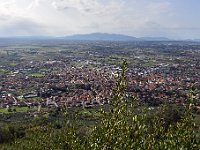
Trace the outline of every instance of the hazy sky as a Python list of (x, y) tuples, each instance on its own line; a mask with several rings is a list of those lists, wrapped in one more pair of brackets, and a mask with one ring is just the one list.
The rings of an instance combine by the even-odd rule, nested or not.
[(0, 0), (0, 36), (13, 36), (36, 35), (44, 35), (59, 36), (75, 34), (98, 32), (115, 33), (125, 34), (138, 37), (149, 36), (163, 36), (176, 39), (183, 38), (200, 38), (200, 0)]

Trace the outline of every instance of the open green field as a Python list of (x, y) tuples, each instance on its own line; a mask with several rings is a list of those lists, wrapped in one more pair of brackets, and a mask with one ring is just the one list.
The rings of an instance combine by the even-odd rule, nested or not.
[(37, 77), (41, 77), (45, 76), (45, 75), (38, 73), (34, 73), (30, 74), (30, 76)]
[(4, 69), (0, 69), (0, 75), (6, 74), (8, 72)]
[(0, 113), (7, 114), (18, 112), (27, 112), (31, 110), (32, 111), (37, 110), (37, 108), (31, 108), (31, 109), (27, 107), (14, 107), (16, 108), (11, 108), (10, 111), (6, 108), (0, 108)]

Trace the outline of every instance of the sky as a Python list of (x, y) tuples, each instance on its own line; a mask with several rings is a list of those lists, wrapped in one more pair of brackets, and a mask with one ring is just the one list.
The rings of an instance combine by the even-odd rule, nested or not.
[(50, 36), (62, 36), (76, 34), (81, 34), (97, 32), (123, 34), (138, 37), (166, 37), (176, 39), (200, 39), (200, 0), (0, 0), (0, 37), (19, 36), (37, 36), (41, 35)]

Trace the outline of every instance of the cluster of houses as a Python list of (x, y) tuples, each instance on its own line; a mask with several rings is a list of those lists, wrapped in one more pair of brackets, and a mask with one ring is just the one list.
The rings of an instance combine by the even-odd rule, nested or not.
[[(27, 74), (20, 70), (11, 75), (1, 76), (2, 80), (0, 82), (1, 83), (0, 90), (0, 107), (6, 108), (13, 107), (60, 107), (64, 106), (69, 107), (92, 107), (97, 105), (101, 105), (109, 103), (113, 85), (117, 74), (118, 76), (117, 70), (113, 71), (108, 67), (97, 69), (90, 69), (86, 67), (74, 67), (60, 66), (61, 63), (56, 61), (51, 63), (47, 62), (42, 66), (50, 65), (51, 71), (47, 74), (41, 77), (37, 77), (29, 76)], [(31, 62), (32, 66), (34, 64)], [(37, 66), (38, 69), (38, 63)]]
[(200, 67), (198, 66), (194, 66), (190, 68), (187, 67), (189, 66), (180, 65), (176, 65), (170, 66), (161, 64), (153, 69), (145, 70), (141, 71), (138, 73), (136, 72), (130, 73), (128, 77), (129, 87), (128, 91), (133, 95), (139, 98), (142, 102), (146, 102), (152, 105), (158, 105), (161, 103), (166, 102), (182, 104), (186, 103), (188, 96), (187, 96), (189, 93), (191, 88), (194, 87), (197, 89), (196, 98), (196, 106), (200, 105), (200, 101), (199, 99), (200, 93), (199, 88), (200, 90)]
[[(43, 107), (87, 107), (92, 107), (94, 106), (108, 104), (112, 94), (112, 90), (115, 85), (115, 83), (120, 72), (120, 68), (114, 65), (103, 65), (98, 68), (92, 68), (85, 66), (80, 67), (68, 65), (64, 62), (60, 61), (50, 61), (46, 62), (30, 62), (15, 66), (12, 74), (0, 75), (0, 108), (21, 107), (37, 107), (38, 111)], [(187, 99), (187, 95), (191, 86), (200, 89), (200, 66), (191, 66), (178, 64), (169, 66), (169, 65), (160, 64), (160, 65), (146, 69), (144, 68), (129, 68), (127, 72), (127, 78), (128, 86), (126, 91), (128, 95), (136, 97), (139, 101), (147, 103), (153, 106), (158, 105), (166, 100), (172, 103), (177, 103), (184, 104)], [(26, 72), (35, 71), (40, 69), (40, 73), (44, 76), (31, 76)], [(196, 105), (200, 106), (199, 97), (200, 93), (197, 93), (197, 100)]]

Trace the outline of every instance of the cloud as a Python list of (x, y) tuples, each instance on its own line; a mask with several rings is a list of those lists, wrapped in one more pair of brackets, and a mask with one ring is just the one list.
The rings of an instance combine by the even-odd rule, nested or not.
[(36, 17), (36, 21), (27, 10), (30, 3), (30, 0), (28, 4), (27, 1), (28, 0), (17, 0), (19, 1), (13, 0), (1, 0), (0, 3), (0, 36), (7, 36), (26, 35), (35, 35), (39, 34), (43, 32), (44, 33), (46, 32), (45, 29), (42, 24), (38, 23), (37, 24), (37, 19)]
[(0, 22), (4, 21), (8, 21), (9, 17), (8, 15), (3, 14), (1, 15), (0, 16)]
[[(194, 27), (200, 25), (200, 23), (195, 24), (192, 20), (188, 22), (185, 18), (192, 18), (189, 16), (183, 16), (179, 7), (178, 7), (181, 2), (183, 4), (185, 0), (176, 3), (171, 0), (0, 0), (0, 35), (6, 34), (6, 32), (13, 31), (13, 34), (39, 34), (56, 35), (56, 36), (80, 33), (98, 32), (121, 33), (135, 36), (156, 35), (168, 36), (174, 33), (176, 29), (174, 28)], [(176, 33), (184, 35), (184, 31), (188, 29), (184, 29)], [(190, 33), (192, 36), (192, 32), (190, 29)]]
[[(46, 26), (46, 29), (49, 30), (49, 34), (67, 34), (89, 32), (97, 30), (100, 32), (122, 32), (126, 30), (126, 34), (129, 33), (133, 33), (143, 26), (145, 26), (145, 23), (149, 21), (153, 21), (159, 16), (161, 12), (168, 9), (170, 3), (162, 2), (151, 2), (143, 0), (140, 1), (114, 0), (107, 1), (103, 0), (28, 0), (30, 2), (25, 4), (25, 0), (18, 0), (18, 2), (15, 0), (8, 0), (1, 3), (0, 8), (0, 16), (7, 15), (10, 20), (14, 18), (19, 18), (25, 15), (26, 20), (34, 22), (39, 26)], [(26, 27), (23, 29), (32, 30), (31, 28)], [(19, 23), (11, 23), (17, 26)], [(17, 27), (18, 30), (21, 31), (19, 27)], [(7, 8), (1, 10), (2, 8)], [(5, 17), (0, 17), (5, 19)]]
[(28, 5), (28, 9), (31, 9), (40, 5), (41, 0), (32, 0), (30, 4)]
[(116, 11), (120, 6), (121, 5), (119, 0), (111, 0), (107, 2), (105, 2), (98, 0), (65, 0), (55, 0), (52, 2), (52, 6), (57, 9), (60, 10), (70, 9), (74, 9), (82, 13), (94, 13), (96, 14), (103, 13), (112, 11)]
[(6, 25), (1, 26), (0, 31), (0, 33), (4, 35), (4, 36), (23, 35), (23, 36), (26, 35), (41, 35), (41, 33), (46, 33), (44, 32), (48, 33), (44, 30), (46, 30), (45, 27), (38, 24), (30, 20), (24, 19), (25, 18), (20, 19), (18, 18), (17, 20), (13, 21)]

